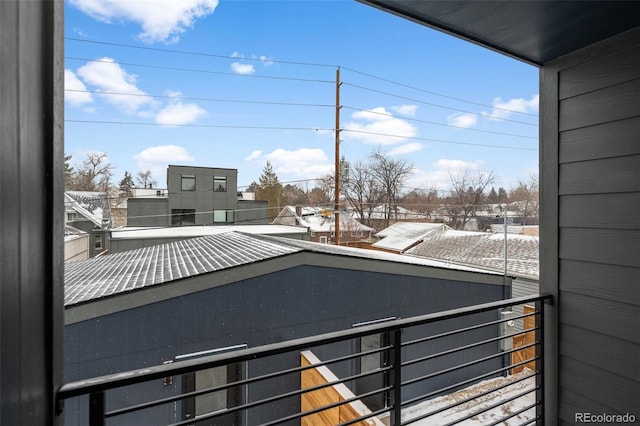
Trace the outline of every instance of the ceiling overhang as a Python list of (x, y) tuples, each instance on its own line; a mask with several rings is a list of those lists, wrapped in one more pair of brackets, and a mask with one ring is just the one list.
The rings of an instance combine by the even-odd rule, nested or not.
[(555, 0), (513, 1), (454, 0), (441, 1), (420, 0), (357, 0), (363, 3), (414, 21), (535, 65), (542, 65), (577, 50), (631, 29), (640, 26), (640, 1), (559, 1)]

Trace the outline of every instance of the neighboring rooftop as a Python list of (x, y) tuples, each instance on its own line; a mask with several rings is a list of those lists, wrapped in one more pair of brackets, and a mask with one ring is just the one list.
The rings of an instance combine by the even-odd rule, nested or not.
[(210, 235), (215, 235), (231, 231), (235, 231), (255, 235), (273, 235), (304, 234), (308, 233), (307, 227), (280, 225), (217, 225), (215, 226), (196, 226), (164, 227), (123, 227), (112, 230), (111, 236), (111, 240), (130, 239), (181, 238), (183, 237), (192, 238)]
[(65, 206), (76, 211), (99, 227), (103, 227), (109, 224), (110, 220), (110, 206), (107, 192), (65, 191)]
[(444, 224), (438, 223), (404, 222), (397, 222), (392, 225), (384, 229), (375, 235), (382, 239), (371, 246), (401, 253), (418, 243), (425, 237), (430, 234), (436, 232), (442, 232), (448, 227)]
[[(70, 306), (125, 293), (136, 291), (165, 283), (198, 275), (261, 262), (297, 253), (324, 254), (340, 256), (346, 266), (355, 259), (392, 262), (399, 264), (401, 270), (405, 270), (410, 265), (435, 267), (436, 268), (488, 274), (481, 269), (457, 265), (449, 265), (443, 262), (376, 251), (331, 245), (271, 236), (256, 236), (230, 231), (212, 235), (179, 241), (113, 254), (68, 265), (65, 269), (65, 306)], [(341, 261), (336, 258), (331, 264), (336, 265)], [(261, 273), (268, 273), (270, 268), (263, 268)], [(366, 268), (361, 263), (355, 268)]]
[[(291, 219), (294, 219), (296, 224), (300, 226), (308, 227), (311, 232), (323, 232), (328, 233), (335, 230), (335, 221), (332, 213), (332, 209), (328, 207), (305, 207), (285, 206), (272, 223), (288, 224), (292, 223)], [(344, 232), (373, 232), (374, 229), (362, 224), (352, 217), (351, 213), (347, 212), (341, 212), (340, 217), (340, 229)]]
[[(504, 271), (504, 233), (495, 233), (495, 234), (479, 232), (459, 231), (448, 228), (445, 232), (431, 234), (425, 237), (423, 242), (406, 251), (407, 255), (416, 256), (496, 271)], [(539, 278), (539, 237), (522, 235), (508, 234), (507, 239), (507, 270), (510, 275), (534, 278)]]

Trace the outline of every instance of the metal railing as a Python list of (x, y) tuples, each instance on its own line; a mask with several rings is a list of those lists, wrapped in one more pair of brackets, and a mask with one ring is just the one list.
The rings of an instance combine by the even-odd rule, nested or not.
[[(543, 383), (544, 305), (553, 301), (550, 295), (542, 295), (504, 300), (414, 317), (380, 322), (335, 332), (179, 361), (65, 384), (57, 393), (59, 415), (68, 415), (67, 424), (88, 424), (92, 426), (119, 424), (211, 425), (232, 424), (244, 425), (327, 424), (453, 425), (473, 418), (481, 424), (534, 424), (543, 418)], [(210, 376), (212, 371), (223, 371), (217, 384), (207, 380), (207, 387), (188, 386), (202, 374)], [(300, 364), (302, 350), (320, 354), (326, 359), (307, 365)], [(321, 382), (305, 383), (307, 375), (329, 371), (335, 375)], [(514, 323), (535, 317), (535, 326), (512, 332)], [(526, 333), (531, 338), (529, 343), (513, 348), (510, 342)], [(513, 308), (526, 304), (536, 306), (532, 313), (516, 314)], [(341, 394), (337, 400), (322, 399), (330, 395)], [(306, 399), (319, 403), (310, 407)]]

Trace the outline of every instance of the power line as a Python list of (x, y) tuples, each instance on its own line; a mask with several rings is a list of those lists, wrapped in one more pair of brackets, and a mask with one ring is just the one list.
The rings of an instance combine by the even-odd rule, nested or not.
[(105, 45), (135, 49), (187, 55), (225, 59), (275, 63), (306, 66), (339, 68), (382, 81), (400, 86), (425, 93), (470, 104), (486, 107), (512, 113), (533, 116), (538, 115), (528, 113), (481, 103), (451, 96), (436, 92), (423, 89), (404, 83), (399, 82), (352, 68), (333, 64), (281, 60), (251, 57), (242, 57), (235, 55), (226, 55), (170, 49), (150, 47), (146, 46), (137, 46), (128, 44), (108, 42), (95, 40), (80, 39), (66, 36), (64, 40), (86, 43)]
[(212, 102), (231, 103), (262, 104), (269, 105), (297, 106), (312, 107), (328, 107), (335, 108), (335, 105), (327, 104), (320, 104), (300, 103), (286, 102), (264, 101), (240, 100), (193, 97), (181, 96), (159, 95), (147, 94), (104, 91), (92, 90), (65, 89), (65, 92), (92, 93), (92, 94), (109, 95), (127, 96), (142, 97), (168, 99), (186, 100)]
[(531, 148), (518, 147), (498, 145), (483, 144), (479, 144), (467, 142), (461, 142), (444, 140), (425, 138), (403, 136), (401, 135), (396, 135), (373, 132), (359, 130), (347, 129), (341, 129), (341, 131), (364, 134), (388, 137), (397, 138), (402, 138), (412, 140), (418, 140), (439, 143), (473, 146), (476, 147), (485, 147), (492, 148), (509, 149), (520, 150), (537, 151), (537, 149)]
[(470, 131), (501, 135), (520, 138), (533, 139), (537, 139), (537, 137), (513, 134), (470, 128), (465, 127), (422, 120), (402, 115), (393, 115), (386, 113), (378, 112), (370, 110), (363, 109), (346, 106), (341, 106), (341, 108), (346, 109), (362, 112), (390, 117), (394, 117), (401, 118), (408, 121), (418, 122), (428, 124), (454, 128)]
[(207, 70), (164, 66), (156, 65), (151, 65), (123, 62), (115, 62), (111, 61), (85, 58), (71, 57), (65, 56), (65, 59), (70, 60), (74, 60), (90, 62), (104, 63), (114, 65), (123, 65), (137, 67), (175, 71), (192, 72), (199, 73), (236, 76), (241, 77), (249, 77), (267, 79), (295, 81), (322, 83), (335, 83), (334, 81), (314, 79), (308, 79), (292, 77), (273, 76), (249, 74), (241, 74), (230, 72), (215, 71)]
[(495, 109), (507, 112), (520, 114), (532, 116), (536, 117), (538, 115), (494, 106), (473, 101), (463, 99), (431, 91), (426, 90), (413, 86), (403, 83), (398, 82), (361, 71), (346, 67), (342, 67), (343, 69), (382, 81), (394, 84), (400, 86), (408, 88), (425, 93), (458, 101), (471, 104)]
[(145, 46), (138, 46), (126, 44), (92, 40), (74, 38), (70, 37), (64, 37), (65, 40), (87, 43), (106, 45), (159, 52), (172, 53), (196, 56), (226, 59), (250, 61), (276, 63), (320, 67), (331, 67), (336, 68), (338, 65), (327, 64), (297, 61), (290, 61), (261, 58), (248, 58), (235, 55), (224, 55), (199, 52), (187, 51), (172, 49), (157, 48)]
[[(458, 109), (425, 101), (416, 99), (383, 91), (362, 86), (346, 82), (342, 82), (342, 84), (363, 90), (386, 95), (389, 96), (407, 100), (414, 102), (423, 104), (443, 109), (470, 114), (478, 116), (485, 116), (483, 114), (465, 110)], [(517, 123), (530, 126), (537, 126), (537, 124), (529, 123), (521, 121), (508, 119), (499, 117), (490, 117), (491, 118), (497, 120)]]
[(64, 122), (75, 123), (98, 124), (129, 125), (148, 126), (184, 127), (207, 128), (219, 128), (242, 129), (274, 130), (303, 130), (308, 131), (313, 130), (320, 131), (331, 131), (334, 129), (303, 127), (287, 127), (265, 126), (243, 126), (223, 125), (201, 124), (161, 123), (137, 122), (108, 121), (92, 120), (81, 120), (65, 119)]

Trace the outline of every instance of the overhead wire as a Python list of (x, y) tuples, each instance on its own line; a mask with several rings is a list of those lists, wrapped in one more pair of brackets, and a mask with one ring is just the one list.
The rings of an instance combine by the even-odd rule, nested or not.
[(404, 120), (428, 124), (447, 127), (455, 128), (469, 131), (473, 131), (485, 133), (501, 135), (520, 138), (531, 139), (537, 139), (537, 137), (532, 136), (520, 135), (502, 132), (491, 131), (487, 130), (470, 128), (466, 127), (440, 123), (424, 120), (418, 119), (404, 115), (397, 115), (359, 108), (356, 108), (342, 105), (341, 108), (346, 109), (378, 115), (385, 116), (391, 118), (400, 118)]
[(65, 119), (64, 122), (76, 123), (99, 124), (126, 125), (149, 126), (174, 127), (210, 128), (248, 129), (267, 130), (282, 130), (331, 131), (334, 129), (324, 128), (302, 127), (288, 127), (266, 126), (251, 126), (229, 125), (197, 124), (171, 123), (141, 122), (119, 121), (97, 120), (87, 120)]
[(533, 114), (521, 111), (514, 110), (481, 103), (460, 98), (442, 94), (440, 93), (423, 89), (410, 85), (385, 78), (351, 68), (347, 67), (342, 67), (342, 69), (363, 75), (372, 78), (382, 81), (428, 94), (437, 96), (457, 101), (490, 108), (502, 111), (537, 117), (537, 114)]
[[(305, 66), (338, 68), (396, 85), (436, 96), (474, 105), (486, 107), (506, 112), (532, 116), (536, 117), (537, 115), (507, 108), (499, 107), (448, 95), (437, 92), (419, 88), (415, 86), (382, 77), (346, 66), (335, 64), (282, 60), (268, 58), (252, 57), (247, 57), (236, 55), (226, 55), (170, 49), (110, 42), (69, 37), (65, 37), (66, 40), (85, 43), (89, 43), (144, 50), (180, 54), (223, 59), (288, 64)], [(461, 112), (467, 112), (465, 111), (449, 108)], [(227, 73), (225, 74), (242, 75), (234, 73)], [(478, 114), (472, 112), (467, 113)]]
[(246, 74), (230, 72), (216, 71), (197, 69), (174, 67), (170, 67), (158, 65), (139, 64), (127, 62), (117, 62), (101, 59), (94, 59), (73, 57), (65, 56), (65, 59), (101, 63), (116, 65), (123, 65), (137, 67), (175, 71), (191, 72), (198, 73), (235, 76), (240, 77), (246, 77), (281, 80), (296, 81), (322, 83), (336, 83), (332, 80), (306, 79), (304, 78), (290, 77), (274, 76), (250, 74)]
[(363, 86), (343, 81), (340, 84), (363, 90), (385, 95), (388, 96), (406, 100), (438, 108), (449, 110), (456, 112), (475, 115), (481, 117), (487, 117), (495, 120), (511, 122), (531, 126), (538, 126), (538, 124), (504, 118), (502, 117), (496, 117), (491, 115), (445, 106), (422, 100), (388, 92)]
[(296, 106), (313, 107), (328, 107), (335, 108), (335, 105), (329, 104), (320, 104), (300, 103), (288, 102), (266, 101), (244, 100), (223, 99), (198, 97), (163, 95), (140, 93), (131, 93), (107, 91), (91, 90), (69, 89), (65, 88), (65, 92), (90, 93), (90, 94), (111, 95), (141, 97), (145, 97), (163, 99), (188, 100), (195, 101), (211, 102), (230, 103), (260, 104), (271, 105)]

